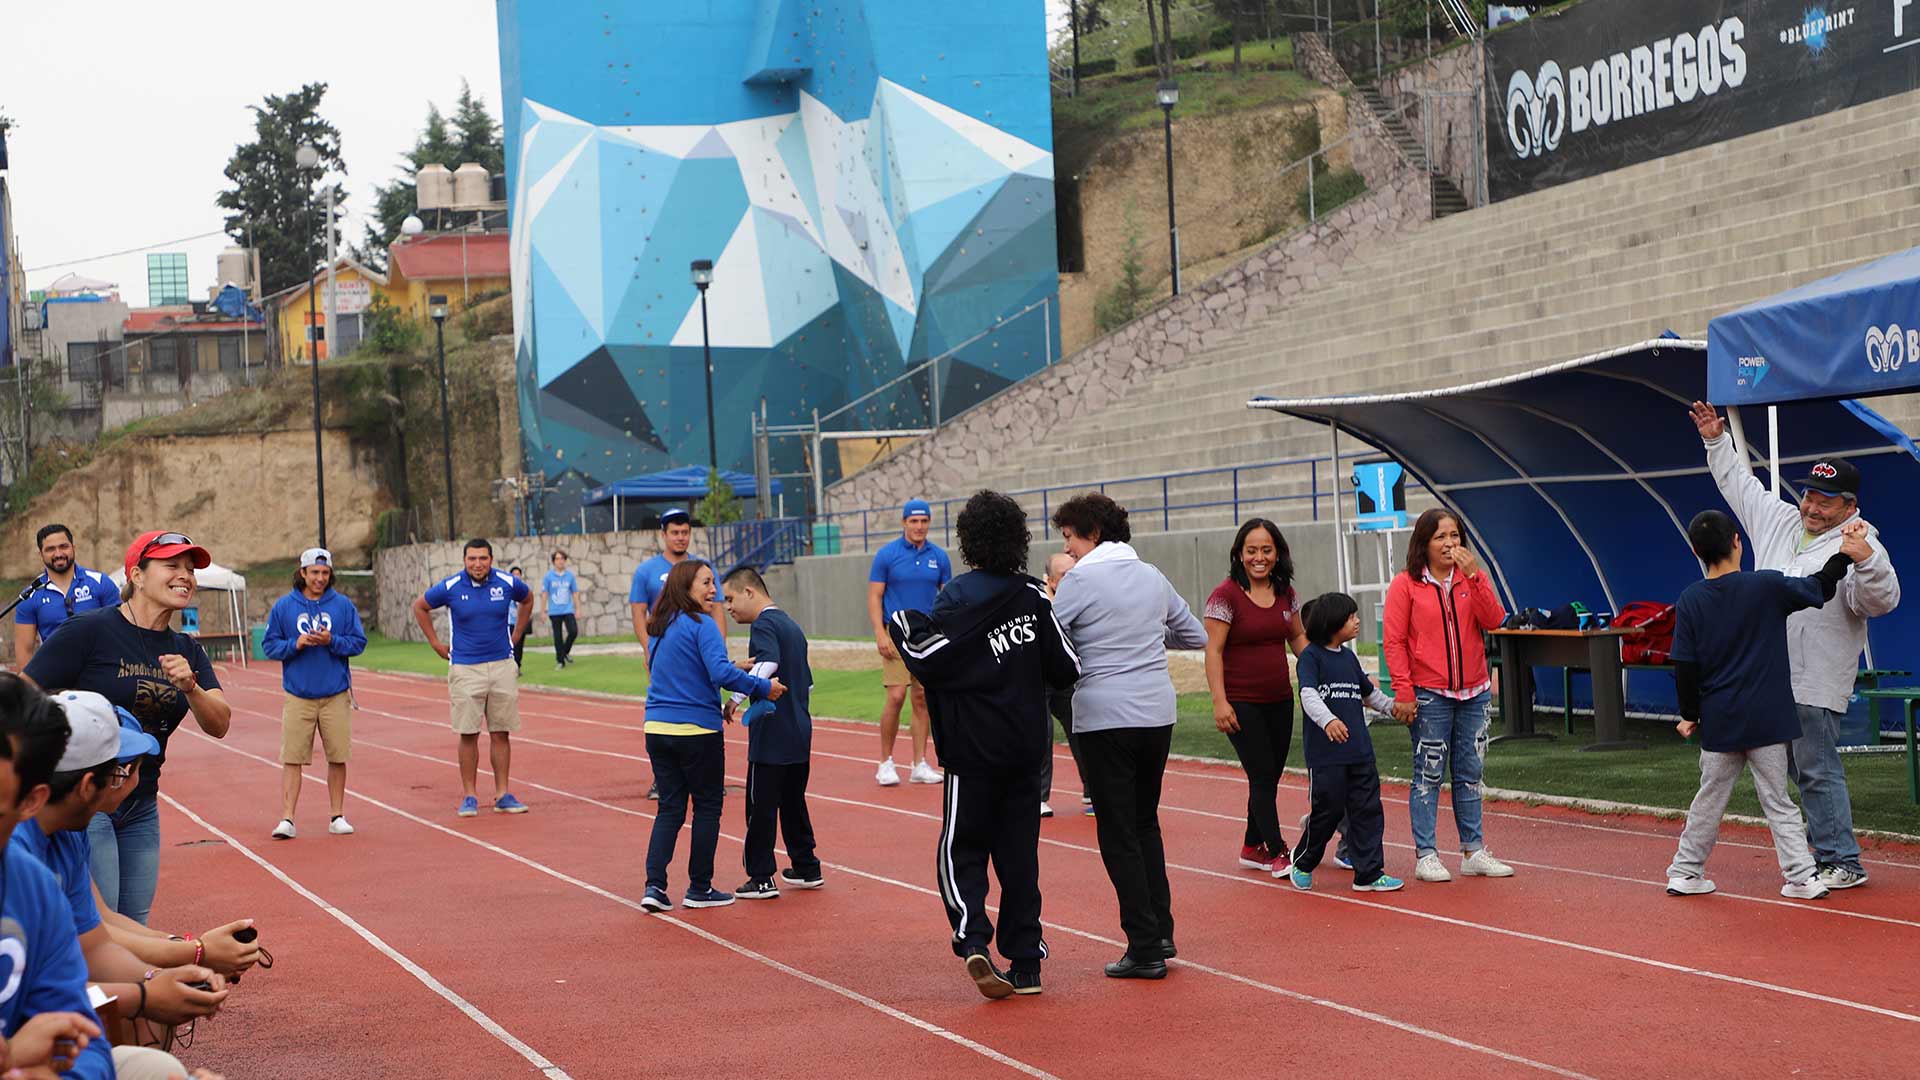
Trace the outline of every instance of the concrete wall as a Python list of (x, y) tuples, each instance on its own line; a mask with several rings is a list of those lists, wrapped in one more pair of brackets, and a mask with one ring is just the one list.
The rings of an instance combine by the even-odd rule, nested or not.
[[(660, 552), (657, 532), (630, 532), (493, 538), (495, 564), (504, 571), (518, 564), (535, 590), (550, 565), (550, 555), (556, 548), (566, 550), (579, 583), (575, 613), (582, 637), (631, 633), (631, 620), (627, 597), (633, 571), (640, 562)], [(424, 640), (410, 610), (413, 601), (433, 583), (461, 570), (465, 541), (435, 542), (380, 549), (373, 556), (378, 599), (373, 621), (381, 633), (394, 638), (413, 641)], [(438, 621), (444, 639), (445, 615), (442, 611)], [(535, 625), (531, 632), (546, 633), (545, 625)], [(704, 547), (696, 541), (695, 554)]]

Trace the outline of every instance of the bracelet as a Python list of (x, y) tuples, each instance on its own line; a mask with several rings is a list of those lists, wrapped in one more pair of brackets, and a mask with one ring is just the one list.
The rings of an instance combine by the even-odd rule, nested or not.
[(204, 957), (204, 943), (198, 940), (194, 940), (190, 937), (196, 951), (193, 964), (197, 966), (202, 964)]

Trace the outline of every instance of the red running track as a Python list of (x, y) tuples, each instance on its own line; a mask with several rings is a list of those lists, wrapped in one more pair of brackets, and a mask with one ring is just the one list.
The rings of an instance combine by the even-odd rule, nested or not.
[[(513, 785), (533, 813), (454, 818), (459, 792), (443, 685), (434, 680), (359, 672), (348, 811), (358, 835), (326, 836), (323, 771), (310, 768), (295, 842), (269, 841), (279, 802), (277, 670), (222, 668), (236, 721), (223, 742), (183, 729), (172, 742), (162, 805), (165, 846), (155, 925), (199, 929), (251, 914), (279, 965), (253, 975), (185, 1057), (235, 1077), (700, 1077), (758, 1068), (857, 1077), (910, 1074), (1173, 1077), (1357, 1070), (1381, 1076), (1914, 1076), (1920, 1068), (1920, 848), (1878, 844), (1869, 854), (1872, 884), (1819, 902), (1784, 901), (1765, 830), (1729, 825), (1709, 867), (1722, 893), (1677, 901), (1660, 889), (1677, 823), (1489, 803), (1488, 841), (1519, 875), (1356, 895), (1329, 865), (1310, 894), (1235, 866), (1246, 788), (1236, 769), (1188, 763), (1172, 766), (1162, 803), (1181, 959), (1162, 984), (1109, 981), (1098, 970), (1122, 945), (1090, 818), (1069, 814), (1044, 823), (1041, 872), (1050, 959), (1042, 997), (985, 1002), (951, 956), (931, 864), (941, 805), (937, 788), (872, 784), (873, 728), (819, 723), (810, 801), (829, 885), (767, 901), (653, 917), (638, 910), (651, 808), (638, 704), (524, 690)], [(730, 797), (718, 857), (720, 887), (740, 880), (741, 803)], [(1403, 788), (1389, 787), (1388, 869), (1410, 877)], [(1079, 800), (1070, 759), (1059, 754), (1055, 805), (1070, 812)], [(1299, 780), (1281, 790), (1287, 832), (1306, 806)], [(729, 728), (729, 779), (744, 774), (744, 733)], [(674, 895), (684, 888), (685, 842), (674, 865)]]

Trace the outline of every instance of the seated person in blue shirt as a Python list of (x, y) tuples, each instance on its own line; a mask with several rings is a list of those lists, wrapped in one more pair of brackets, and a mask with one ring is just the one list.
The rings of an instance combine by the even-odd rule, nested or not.
[(24, 592), (15, 613), (15, 670), (24, 668), (39, 645), (65, 621), (76, 614), (118, 606), (120, 599), (119, 589), (108, 574), (78, 565), (71, 529), (62, 524), (48, 524), (38, 531), (36, 541), (45, 570)]
[[(115, 997), (110, 1020), (174, 1025), (216, 1014), (229, 992), (212, 966), (191, 962), (161, 971), (122, 945), (104, 920), (92, 884), (87, 826), (94, 813), (110, 813), (134, 790), (142, 757), (158, 752), (158, 742), (141, 730), (129, 713), (124, 719), (99, 693), (68, 690), (53, 697), (71, 729), (63, 752), (44, 786), (29, 793), (29, 803), (40, 804), (34, 816), (13, 828), (10, 847), (26, 850), (53, 873), (68, 902), (89, 978)], [(244, 950), (257, 956), (257, 947), (231, 941), (232, 931), (248, 924), (244, 921), (208, 934), (222, 938), (220, 948), (230, 953)], [(209, 942), (199, 942), (183, 960), (203, 959)], [(197, 989), (189, 984), (206, 981), (217, 987), (213, 992)], [(38, 732), (19, 737), (22, 743), (46, 738)], [(251, 964), (227, 965), (229, 971), (243, 970)]]

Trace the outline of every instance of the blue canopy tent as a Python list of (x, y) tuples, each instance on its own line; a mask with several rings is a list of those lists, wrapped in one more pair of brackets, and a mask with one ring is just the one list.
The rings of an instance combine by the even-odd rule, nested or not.
[[(1609, 612), (1637, 599), (1670, 602), (1702, 572), (1685, 539), (1685, 523), (1700, 509), (1723, 507), (1687, 408), (1708, 394), (1707, 343), (1662, 338), (1500, 379), (1448, 389), (1380, 395), (1288, 400), (1256, 397), (1248, 404), (1333, 426), (1335, 445), (1343, 431), (1391, 455), (1458, 516), (1473, 545), (1482, 553), (1507, 606), (1554, 607), (1572, 600)], [(1820, 399), (1781, 403), (1779, 460), (1786, 471), (1824, 456), (1844, 455), (1860, 467), (1872, 517), (1897, 564), (1920, 565), (1920, 502), (1893, 494), (1920, 491), (1920, 456), (1899, 430), (1857, 402)], [(1920, 605), (1909, 605), (1871, 623), (1870, 645), (1883, 663), (1920, 659)], [(1627, 703), (1640, 711), (1672, 712), (1674, 684), (1664, 672), (1630, 672)], [(1542, 698), (1559, 699), (1558, 678), (1537, 680)], [(1765, 465), (1748, 445), (1747, 451), (1765, 480)]]
[[(708, 495), (708, 471), (705, 467), (688, 466), (651, 474), (637, 475), (592, 488), (583, 493), (580, 500), (583, 512), (589, 507), (613, 503), (613, 527), (617, 532), (621, 525), (622, 505), (629, 501), (685, 503), (689, 506)], [(737, 497), (752, 499), (757, 495), (755, 475), (721, 469), (721, 477)], [(782, 481), (773, 478), (770, 482), (770, 492), (776, 496), (782, 492)]]

